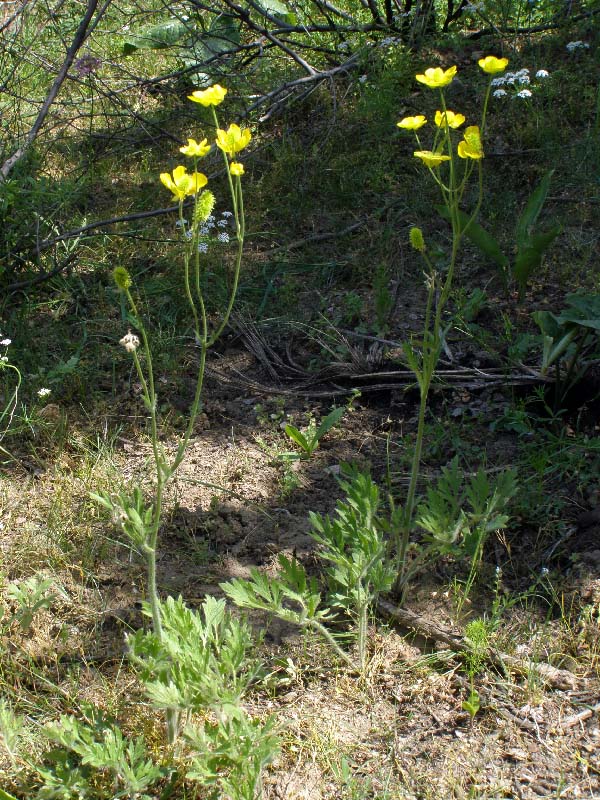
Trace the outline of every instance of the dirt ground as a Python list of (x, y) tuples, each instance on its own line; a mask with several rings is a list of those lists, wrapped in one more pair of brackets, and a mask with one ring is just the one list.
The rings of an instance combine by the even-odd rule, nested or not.
[[(572, 533), (568, 551), (559, 549), (557, 597), (551, 608), (531, 595), (525, 603), (507, 604), (498, 629), (496, 647), (526, 662), (540, 661), (569, 672), (573, 680), (559, 687), (548, 684), (534, 671), (487, 669), (476, 678), (482, 708), (472, 721), (461, 705), (470, 691), (460, 655), (441, 643), (383, 617), (372, 620), (368, 673), (360, 678), (346, 674), (318, 642), (275, 620), (251, 618), (265, 633), (263, 653), (273, 670), (272, 686), (253, 696), (250, 710), (260, 716), (276, 713), (282, 727), (283, 750), (266, 775), (265, 797), (291, 800), (337, 798), (587, 798), (600, 797), (599, 647), (600, 593), (600, 525), (593, 521)], [(341, 493), (336, 478), (341, 462), (352, 461), (370, 469), (377, 480), (383, 478), (390, 455), (393, 483), (400, 491), (407, 478), (406, 454), (417, 411), (411, 394), (401, 389), (362, 393), (310, 460), (286, 461), (280, 454), (292, 449), (281, 428), (290, 419), (300, 427), (325, 414), (337, 398), (321, 389), (302, 394), (256, 391), (256, 382), (277, 383), (240, 347), (221, 359), (207, 386), (206, 398), (188, 454), (170, 489), (158, 563), (160, 593), (182, 595), (193, 607), (208, 593), (220, 595), (219, 584), (233, 577), (247, 577), (254, 566), (274, 575), (278, 554), (295, 555), (316, 575), (319, 570), (307, 512), (331, 513)], [(144, 568), (125, 546), (117, 546), (118, 530), (88, 500), (95, 483), (110, 484), (110, 475), (122, 474), (126, 480), (146, 475), (150, 446), (142, 431), (143, 410), (131, 383), (110, 454), (95, 460), (75, 445), (91, 434), (79, 418), (60, 408), (54, 414), (69, 431), (56, 459), (23, 459), (6, 471), (2, 483), (0, 544), (5, 580), (14, 580), (42, 570), (58, 579), (62, 589), (51, 609), (39, 612), (30, 637), (7, 651), (4, 658), (30, 658), (49, 669), (57, 685), (72, 691), (76, 680), (78, 700), (102, 697), (108, 685), (126, 677), (124, 633), (144, 622), (139, 608), (144, 591)], [(520, 529), (518, 521), (487, 548), (480, 580), (458, 615), (455, 564), (442, 563), (414, 584), (406, 600), (408, 609), (459, 635), (467, 621), (489, 609), (496, 566), (502, 567), (507, 598), (532, 580), (522, 561), (536, 562), (531, 530)], [(451, 406), (474, 421), (474, 441), (493, 463), (509, 464), (516, 437), (502, 433), (492, 443), (488, 424), (507, 403), (507, 393), (494, 387), (445, 389), (435, 393), (434, 416)], [(114, 407), (95, 422), (97, 431), (116, 429)], [(435, 459), (426, 459), (426, 478), (436, 473)], [(170, 431), (162, 441), (167, 449), (177, 445)], [(120, 692), (135, 692), (131, 675)], [(252, 374), (255, 385), (244, 386), (243, 376)], [(79, 525), (88, 525), (83, 544)]]

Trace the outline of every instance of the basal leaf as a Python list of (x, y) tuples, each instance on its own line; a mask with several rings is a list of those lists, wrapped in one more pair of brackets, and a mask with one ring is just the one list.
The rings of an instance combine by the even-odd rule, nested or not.
[(528, 247), (529, 242), (529, 232), (536, 222), (542, 209), (548, 193), (552, 176), (554, 170), (551, 170), (545, 174), (540, 183), (532, 193), (518, 221), (516, 231), (516, 240), (519, 249)]
[(519, 287), (520, 296), (523, 295), (528, 281), (531, 276), (541, 265), (542, 259), (545, 251), (558, 235), (561, 230), (561, 226), (556, 226), (549, 231), (529, 236), (524, 247), (520, 247), (518, 252), (512, 269), (513, 275)]
[[(464, 235), (472, 241), (484, 255), (494, 262), (503, 270), (507, 269), (509, 262), (508, 258), (503, 254), (496, 239), (490, 234), (480, 225), (474, 221), (469, 222), (470, 216), (459, 210), (459, 219), (461, 228), (466, 231)], [(435, 206), (438, 212), (445, 220), (450, 220), (450, 215), (447, 206)]]

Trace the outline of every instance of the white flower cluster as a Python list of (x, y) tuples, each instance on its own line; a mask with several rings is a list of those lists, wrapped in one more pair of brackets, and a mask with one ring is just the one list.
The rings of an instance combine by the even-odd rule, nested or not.
[[(209, 215), (203, 224), (198, 227), (198, 236), (205, 237), (205, 241), (200, 241), (198, 245), (198, 253), (207, 253), (209, 248), (209, 238), (218, 228), (217, 240), (221, 242), (229, 242), (230, 238), (229, 234), (223, 230), (228, 227), (233, 220), (234, 214), (230, 211), (223, 211), (221, 214), (221, 219), (217, 220), (213, 214)], [(190, 241), (194, 235), (192, 229), (188, 227), (189, 224), (187, 220), (183, 219), (176, 222), (176, 227), (183, 229), (184, 238)]]
[[(6, 348), (8, 348), (12, 342), (13, 341), (9, 338), (3, 338), (0, 342), (0, 346), (2, 346)], [(0, 356), (0, 365), (8, 362), (8, 357), (5, 353), (4, 355)], [(1, 334), (0, 334), (1, 337), (3, 335)]]
[(401, 39), (398, 37), (393, 37), (389, 36), (391, 37), (386, 37), (378, 44), (382, 47), (396, 45), (401, 43)]
[[(524, 68), (516, 72), (508, 72), (491, 80), (491, 86), (496, 87), (492, 94), (494, 98), (501, 99), (509, 96), (521, 99), (528, 99), (532, 97), (532, 93), (531, 89), (521, 87), (527, 87), (531, 84), (530, 69)], [(549, 72), (544, 69), (540, 69), (535, 74), (535, 80), (542, 81), (549, 77)]]
[(566, 48), (569, 53), (572, 53), (579, 50), (589, 49), (589, 44), (579, 40), (567, 43)]

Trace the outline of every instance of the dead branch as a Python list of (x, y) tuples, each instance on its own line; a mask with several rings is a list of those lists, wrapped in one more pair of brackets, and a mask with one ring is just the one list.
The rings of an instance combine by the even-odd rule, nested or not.
[[(416, 613), (380, 599), (378, 603), (378, 610), (385, 615), (394, 619), (403, 627), (413, 631), (426, 638), (441, 642), (455, 652), (467, 652), (472, 648), (469, 640), (447, 628), (431, 621)], [(566, 670), (556, 668), (549, 664), (541, 662), (536, 663), (505, 654), (492, 647), (488, 654), (488, 660), (503, 671), (509, 668), (520, 674), (534, 675), (552, 687), (561, 690), (567, 690), (576, 688), (578, 680), (574, 674)]]

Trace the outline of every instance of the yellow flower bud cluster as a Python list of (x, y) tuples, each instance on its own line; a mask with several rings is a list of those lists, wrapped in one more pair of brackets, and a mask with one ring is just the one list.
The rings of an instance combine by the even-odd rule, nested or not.
[[(457, 147), (457, 154), (462, 159), (480, 160), (484, 156), (480, 127), (473, 125), (467, 127)], [(456, 75), (457, 67), (453, 66), (445, 70), (439, 67), (429, 68), (415, 76), (417, 81), (432, 89), (442, 89), (450, 84)], [(450, 110), (445, 108), (435, 112), (434, 122), (438, 129), (442, 129), (449, 135), (449, 129), (458, 129), (466, 121), (464, 115)], [(451, 156), (442, 152), (447, 136), (436, 150), (419, 149), (414, 151), (413, 155), (422, 161), (424, 165), (432, 169), (438, 167), (443, 163), (451, 160)], [(491, 56), (486, 56), (477, 62), (483, 72), (492, 76), (504, 71), (508, 64), (508, 59)], [(428, 119), (423, 115), (417, 115), (402, 118), (397, 124), (400, 129), (413, 131), (420, 146), (419, 138), (416, 131), (426, 124)]]
[[(163, 185), (172, 192), (173, 199), (180, 203), (188, 196), (196, 195), (208, 182), (207, 176), (199, 172), (188, 173), (185, 166), (176, 166), (172, 173), (161, 173), (160, 178)], [(215, 144), (231, 159), (251, 142), (251, 133), (249, 129), (241, 129), (237, 124), (231, 124), (227, 130), (217, 128)], [(227, 93), (227, 89), (216, 84), (202, 90), (194, 91), (188, 98), (206, 108), (217, 106), (223, 101)], [(204, 158), (213, 148), (206, 137), (199, 142), (192, 138), (188, 138), (188, 144), (180, 148), (180, 152), (184, 155), (195, 159)], [(232, 160), (228, 162), (229, 174), (239, 179), (244, 173), (244, 165)]]

